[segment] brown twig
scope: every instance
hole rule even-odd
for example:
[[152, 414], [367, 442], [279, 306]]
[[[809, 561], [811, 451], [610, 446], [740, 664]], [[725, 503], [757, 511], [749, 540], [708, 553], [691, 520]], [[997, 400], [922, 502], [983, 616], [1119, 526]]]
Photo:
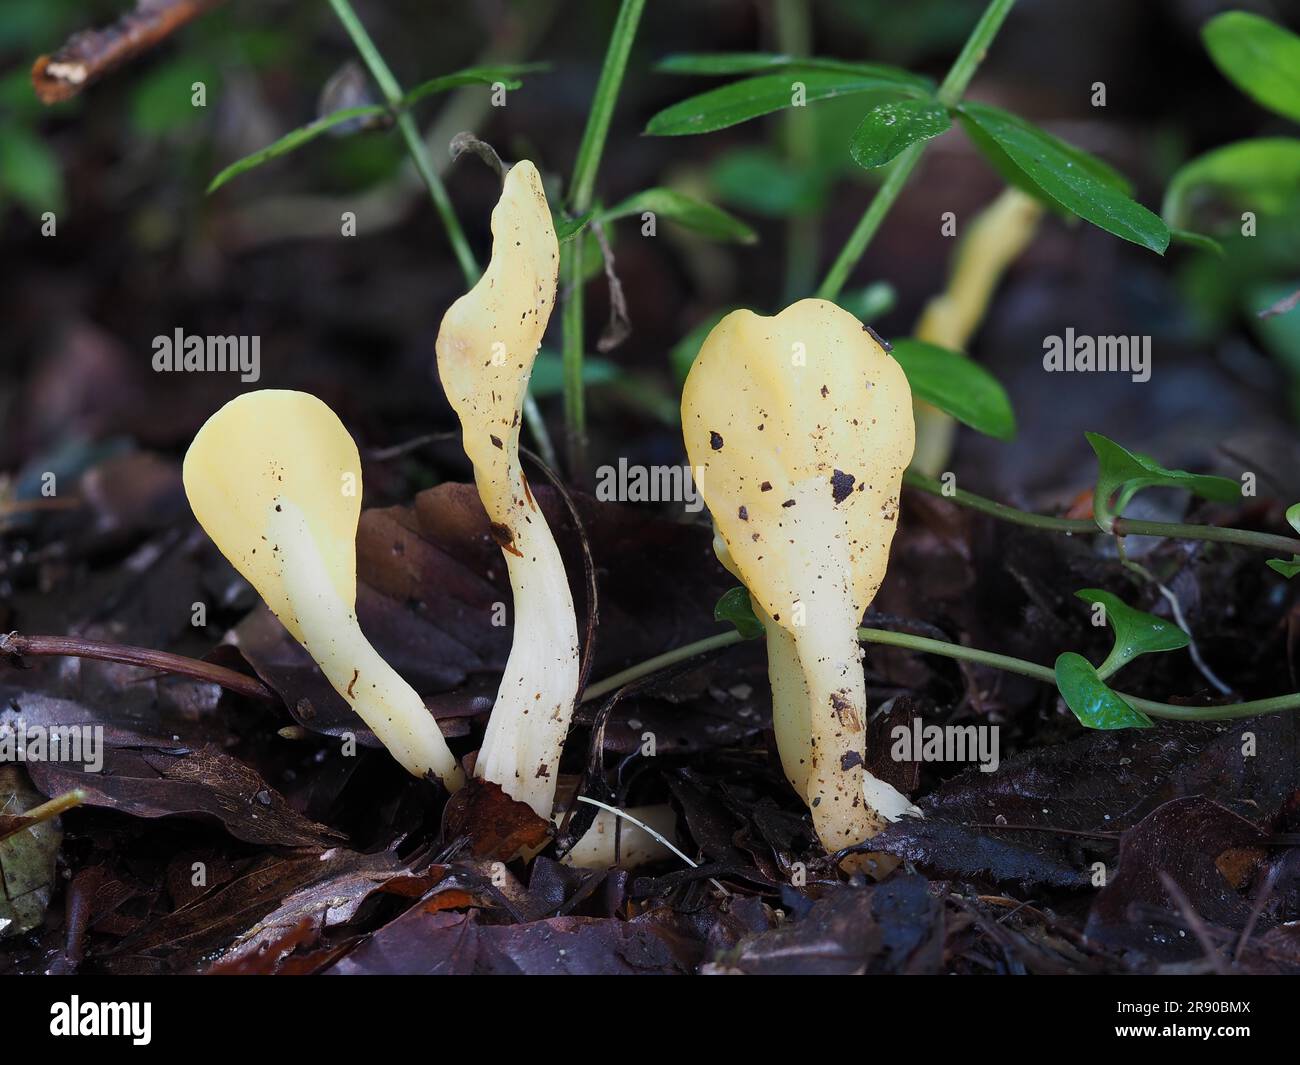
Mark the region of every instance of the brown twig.
[[225, 0], [137, 0], [135, 9], [104, 29], [79, 31], [52, 55], [44, 55], [37, 59], [32, 70], [33, 86], [40, 101], [48, 105], [70, 99], [111, 71], [155, 47], [185, 25], [220, 5]]
[[31, 636], [14, 632], [0, 636], [0, 657], [43, 656], [66, 656], [116, 662], [155, 670], [214, 684], [243, 696], [265, 702], [278, 702], [278, 696], [260, 681], [231, 669], [207, 662], [156, 650], [71, 637], [37, 635]]

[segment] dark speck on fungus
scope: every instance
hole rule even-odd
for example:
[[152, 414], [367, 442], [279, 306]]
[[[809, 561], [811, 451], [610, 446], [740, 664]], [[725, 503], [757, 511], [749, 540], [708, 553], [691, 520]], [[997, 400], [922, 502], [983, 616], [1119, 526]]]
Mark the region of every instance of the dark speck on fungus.
[[717, 451], [722, 449], [724, 442], [722, 437], [717, 431], [710, 431], [710, 445], [713, 450]]

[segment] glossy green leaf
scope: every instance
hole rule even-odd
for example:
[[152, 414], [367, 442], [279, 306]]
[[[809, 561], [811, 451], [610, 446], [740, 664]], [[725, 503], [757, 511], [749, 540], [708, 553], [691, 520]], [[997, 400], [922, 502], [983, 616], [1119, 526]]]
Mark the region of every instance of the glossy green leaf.
[[1089, 603], [1102, 605], [1106, 622], [1114, 632], [1114, 644], [1106, 660], [1098, 670], [1099, 677], [1106, 678], [1142, 654], [1182, 649], [1191, 642], [1188, 634], [1172, 622], [1133, 608], [1111, 593], [1097, 589], [1083, 589], [1075, 593], [1077, 597]]
[[1289, 561], [1278, 559], [1271, 559], [1267, 560], [1267, 565], [1287, 579], [1290, 579], [1300, 573], [1300, 555], [1296, 555]]
[[961, 354], [921, 340], [909, 338], [892, 342], [892, 354], [904, 370], [914, 395], [930, 403], [960, 422], [988, 435], [1005, 440], [1013, 439], [1016, 432], [1015, 416], [1007, 394], [995, 377], [984, 368]]
[[732, 623], [742, 638], [747, 640], [759, 638], [764, 634], [764, 628], [754, 612], [748, 591], [745, 587], [741, 586], [730, 589], [722, 595], [715, 605], [714, 616], [716, 621]]
[[[1233, 143], [1209, 152], [1187, 163], [1176, 172], [1167, 189], [1161, 213], [1170, 226], [1187, 226], [1200, 205], [1208, 201], [1225, 203], [1235, 215], [1248, 208], [1262, 214], [1280, 215], [1292, 211], [1300, 200], [1300, 140], [1285, 138], [1260, 138]], [[1231, 221], [1234, 229], [1240, 224], [1235, 216]]]
[[869, 77], [884, 77], [913, 87], [920, 91], [929, 91], [934, 85], [930, 80], [897, 67], [867, 62], [858, 62], [819, 57], [797, 57], [785, 54], [751, 52], [747, 53], [681, 53], [668, 56], [655, 65], [655, 70], [666, 73], [693, 75], [738, 75], [799, 69], [846, 73]]
[[951, 120], [947, 107], [933, 100], [912, 99], [878, 104], [867, 113], [851, 139], [849, 149], [851, 156], [860, 167], [871, 169], [885, 165], [913, 144], [940, 135], [950, 128]]
[[229, 165], [214, 177], [206, 192], [211, 194], [235, 177], [278, 157], [293, 151], [320, 136], [331, 128], [359, 118], [372, 118], [387, 114], [386, 109], [380, 106], [368, 106], [340, 110], [290, 132], [269, 145]]
[[[1296, 555], [1289, 561], [1278, 559], [1271, 559], [1266, 561], [1268, 566], [1289, 580], [1300, 572], [1300, 555]], [[1300, 533], [1300, 502], [1289, 507], [1285, 513], [1286, 519], [1293, 529]]]
[[1085, 727], [1102, 730], [1152, 727], [1153, 723], [1149, 717], [1133, 707], [1121, 696], [1108, 687], [1091, 664], [1078, 653], [1066, 652], [1059, 656], [1055, 664], [1055, 676], [1058, 689], [1065, 702]]
[[736, 125], [754, 118], [790, 108], [794, 100], [796, 83], [803, 86], [802, 97], [805, 104], [843, 96], [869, 94], [883, 100], [917, 96], [920, 91], [913, 85], [893, 77], [824, 71], [792, 69], [783, 73], [764, 74], [728, 84], [674, 104], [655, 115], [648, 124], [645, 132], [650, 135], [671, 136], [706, 133]]
[[1117, 236], [1163, 254], [1171, 238], [1165, 222], [1130, 197], [1121, 187], [1122, 179], [1106, 165], [1021, 118], [997, 107], [969, 102], [962, 105], [959, 113], [967, 130], [978, 129], [985, 138], [974, 138], [979, 148], [992, 141], [1002, 154], [991, 161], [1005, 175], [1008, 162], [1019, 170], [1031, 185], [1059, 206]]
[[1143, 488], [1155, 486], [1179, 488], [1213, 501], [1230, 502], [1240, 498], [1241, 486], [1239, 482], [1225, 477], [1197, 474], [1165, 468], [1147, 456], [1132, 452], [1101, 434], [1088, 432], [1084, 434], [1099, 459], [1098, 479], [1094, 495], [1094, 513], [1103, 531], [1109, 532], [1109, 520], [1122, 514], [1125, 507], [1135, 493]]
[[1230, 11], [1217, 16], [1206, 23], [1202, 31], [1204, 43], [1217, 67], [1239, 89], [1262, 106], [1300, 123], [1300, 37], [1262, 16], [1242, 11]]
[[668, 188], [656, 187], [637, 193], [600, 214], [602, 221], [612, 221], [619, 218], [651, 212], [707, 237], [717, 240], [753, 243], [757, 241], [757, 234], [749, 225], [718, 207]]

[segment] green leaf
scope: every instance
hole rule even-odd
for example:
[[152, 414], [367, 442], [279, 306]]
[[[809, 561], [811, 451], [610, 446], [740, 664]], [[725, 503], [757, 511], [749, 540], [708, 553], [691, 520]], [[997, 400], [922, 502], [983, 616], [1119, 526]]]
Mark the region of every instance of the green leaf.
[[710, 167], [710, 180], [719, 198], [753, 213], [775, 218], [785, 218], [795, 214], [812, 213], [820, 207], [825, 193], [825, 182], [814, 168], [797, 168], [770, 149], [764, 147], [737, 148], [718, 157]]
[[784, 73], [761, 75], [735, 82], [687, 99], [664, 109], [651, 119], [645, 130], [648, 135], [671, 136], [706, 133], [733, 126], [757, 117], [790, 108], [793, 101], [796, 81], [804, 86], [803, 100], [807, 103], [849, 95], [872, 94], [882, 99], [899, 99], [920, 94], [916, 86], [892, 77], [825, 71], [793, 69]]
[[1078, 653], [1066, 652], [1059, 656], [1055, 664], [1055, 676], [1058, 689], [1066, 703], [1085, 727], [1100, 730], [1154, 727], [1151, 719], [1133, 707], [1121, 696], [1108, 687], [1091, 664]]
[[1230, 11], [1213, 18], [1203, 27], [1202, 34], [1205, 45], [1216, 65], [1233, 84], [1263, 107], [1300, 123], [1300, 37], [1263, 17], [1242, 11]]
[[870, 169], [885, 165], [913, 144], [939, 135], [950, 129], [951, 121], [947, 107], [933, 100], [919, 99], [880, 103], [870, 110], [859, 125], [850, 142], [850, 155], [859, 166]]
[[1295, 531], [1300, 532], [1300, 502], [1289, 507], [1285, 513], [1285, 518]]
[[741, 586], [730, 589], [722, 595], [715, 605], [714, 616], [716, 621], [732, 623], [742, 638], [747, 640], [759, 638], [764, 634], [764, 627], [754, 612], [748, 591], [745, 587]]
[[[554, 352], [541, 350], [535, 359], [529, 382], [529, 393], [535, 398], [544, 398], [562, 393], [564, 376], [562, 356]], [[615, 364], [602, 358], [590, 356], [583, 360], [582, 373], [583, 385], [590, 386], [608, 384], [619, 378], [621, 369]]]
[[546, 69], [548, 64], [517, 64], [518, 65], [472, 67], [431, 79], [408, 91], [401, 99], [400, 106], [405, 108], [431, 95], [472, 84], [489, 84], [502, 83], [507, 90], [518, 89], [522, 84], [517, 75]]
[[[1197, 206], [1206, 201], [1224, 200], [1235, 215], [1242, 209], [1251, 209], [1264, 214], [1280, 215], [1292, 211], [1300, 197], [1300, 140], [1284, 138], [1260, 138], [1233, 143], [1209, 152], [1187, 163], [1176, 172], [1167, 189], [1161, 214], [1170, 226], [1186, 226]], [[1240, 220], [1233, 217], [1232, 228], [1237, 229]]]
[[995, 377], [984, 368], [961, 354], [921, 340], [909, 338], [893, 342], [892, 354], [904, 370], [914, 395], [932, 404], [959, 421], [985, 434], [1004, 440], [1012, 439], [1016, 432], [1015, 415], [1005, 391]]
[[[1268, 566], [1289, 580], [1300, 572], [1300, 555], [1294, 555], [1291, 561], [1276, 559], [1271, 559], [1266, 562]], [[1300, 533], [1300, 502], [1288, 508], [1285, 514], [1287, 520], [1294, 530]]]
[[1089, 603], [1103, 605], [1106, 622], [1114, 632], [1114, 644], [1106, 660], [1098, 670], [1100, 678], [1106, 678], [1142, 654], [1175, 650], [1187, 647], [1191, 639], [1186, 632], [1171, 622], [1131, 607], [1111, 593], [1097, 589], [1083, 589], [1075, 593], [1077, 597]]
[[236, 176], [255, 168], [274, 158], [284, 155], [315, 139], [331, 128], [358, 118], [376, 117], [387, 113], [385, 108], [378, 105], [343, 109], [290, 132], [269, 145], [229, 165], [214, 177], [206, 192], [211, 194]]
[[596, 215], [596, 209], [592, 208], [577, 218], [569, 218], [553, 214], [553, 222], [558, 242], [562, 244], [569, 242], [582, 232]]
[[46, 211], [61, 213], [64, 205], [64, 187], [60, 160], [42, 139], [24, 126], [16, 124], [0, 124], [0, 195], [12, 195], [29, 214], [37, 218]]
[[755, 53], [679, 53], [664, 58], [654, 67], [659, 72], [693, 75], [732, 75], [800, 69], [852, 74], [869, 77], [882, 77], [912, 86], [921, 91], [930, 91], [934, 85], [930, 80], [897, 67], [867, 62], [858, 62], [818, 57], [795, 57], [787, 54]]
[[1211, 237], [1188, 230], [1179, 228], [1170, 228], [1171, 241], [1213, 253], [1219, 256], [1225, 255], [1225, 250], [1220, 242]]
[[967, 102], [960, 107], [960, 116], [968, 131], [975, 127], [988, 139], [974, 138], [979, 148], [991, 140], [1003, 154], [994, 164], [1003, 173], [1007, 162], [1013, 164], [1038, 191], [1063, 208], [1110, 233], [1163, 254], [1171, 237], [1164, 221], [1131, 198], [1121, 187], [1122, 179], [1105, 164], [1017, 116], [993, 106]]
[[203, 122], [209, 111], [193, 105], [194, 85], [202, 82], [209, 103], [216, 99], [220, 89], [220, 71], [204, 59], [183, 55], [154, 67], [133, 85], [131, 97], [131, 118], [136, 131], [144, 136], [161, 136]]
[[[1122, 515], [1124, 508], [1139, 489], [1155, 486], [1179, 488], [1213, 501], [1230, 502], [1240, 498], [1241, 486], [1237, 481], [1219, 476], [1194, 474], [1184, 471], [1167, 469], [1148, 457], [1128, 450], [1101, 434], [1089, 432], [1084, 434], [1099, 460], [1099, 472], [1094, 497], [1094, 514], [1103, 532], [1110, 532], [1114, 516]], [[1119, 498], [1112, 507], [1111, 501], [1117, 494]]]
[[861, 321], [868, 324], [892, 310], [896, 302], [896, 292], [893, 286], [887, 282], [879, 281], [861, 288], [845, 292], [835, 299], [836, 304], [856, 317]]
[[1300, 555], [1295, 555], [1290, 562], [1279, 559], [1271, 559], [1267, 560], [1267, 565], [1287, 579], [1289, 579], [1300, 573]]
[[757, 235], [753, 229], [741, 220], [714, 205], [692, 198], [669, 188], [657, 187], [637, 193], [601, 214], [602, 221], [611, 221], [649, 211], [712, 239], [745, 243], [757, 242]]

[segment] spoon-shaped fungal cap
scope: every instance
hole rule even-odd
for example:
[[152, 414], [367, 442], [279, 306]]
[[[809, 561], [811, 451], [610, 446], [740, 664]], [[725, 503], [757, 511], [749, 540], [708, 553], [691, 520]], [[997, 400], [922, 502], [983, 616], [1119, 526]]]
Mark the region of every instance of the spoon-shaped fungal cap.
[[686, 447], [715, 523], [720, 558], [742, 579], [769, 625], [770, 670], [774, 691], [774, 725], [787, 774], [809, 804], [821, 841], [830, 850], [861, 842], [909, 807], [905, 796], [865, 773], [865, 684], [856, 629], [884, 576], [897, 517], [901, 477], [910, 460], [914, 441], [910, 390], [903, 371], [856, 318], [826, 300], [801, 300], [770, 319], [741, 309], [723, 318], [706, 339], [684, 386], [682, 412]]
[[243, 395], [226, 404], [203, 425], [186, 454], [183, 471], [185, 490], [197, 519], [219, 549], [260, 594], [274, 614], [320, 666], [326, 677], [403, 766], [419, 777], [431, 773], [450, 787], [460, 786], [462, 777], [442, 734], [417, 693], [370, 646], [356, 622], [356, 537], [361, 495], [361, 471], [357, 446], [332, 410], [316, 397], [296, 391], [264, 390]]
[[510, 170], [492, 217], [493, 249], [491, 261], [481, 280], [446, 312], [436, 343], [439, 376], [461, 423], [465, 451], [473, 463], [476, 485], [510, 573], [514, 607], [514, 639], [475, 768], [475, 775], [500, 785], [509, 796], [532, 807], [541, 818], [551, 820], [560, 755], [578, 689], [579, 651], [573, 602], [561, 557], [542, 512], [536, 504], [520, 464], [519, 437], [522, 407], [532, 367], [555, 301], [559, 249], [539, 174], [531, 162], [520, 161]]

